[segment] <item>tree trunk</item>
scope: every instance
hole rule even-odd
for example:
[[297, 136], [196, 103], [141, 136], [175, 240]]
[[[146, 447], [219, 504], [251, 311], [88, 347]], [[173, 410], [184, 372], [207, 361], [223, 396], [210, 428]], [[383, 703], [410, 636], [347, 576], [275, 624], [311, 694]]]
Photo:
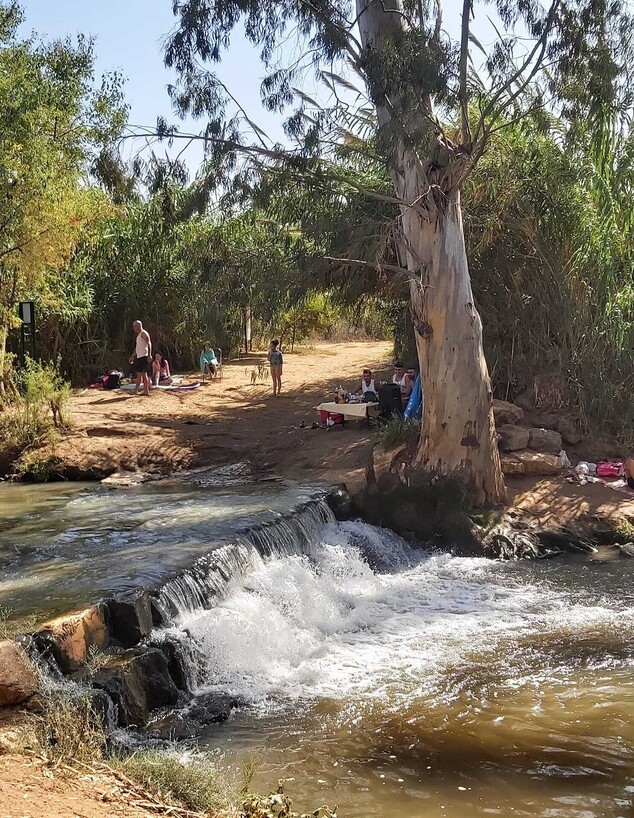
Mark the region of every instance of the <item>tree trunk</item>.
[[[496, 505], [504, 499], [505, 492], [495, 434], [490, 380], [483, 349], [481, 320], [474, 304], [466, 255], [459, 193], [454, 187], [455, 172], [464, 158], [437, 141], [433, 133], [429, 134], [428, 156], [422, 160], [409, 145], [406, 133], [408, 122], [393, 121], [393, 110], [397, 102], [393, 96], [390, 103], [376, 104], [379, 127], [389, 134], [386, 143], [392, 145], [388, 161], [396, 192], [401, 201], [401, 222], [410, 280], [410, 302], [415, 331], [424, 399], [421, 436], [413, 465], [434, 474], [456, 478], [465, 484], [475, 505]], [[366, 49], [382, 52], [388, 40], [403, 33], [404, 20], [400, 0], [356, 0], [362, 45]]]

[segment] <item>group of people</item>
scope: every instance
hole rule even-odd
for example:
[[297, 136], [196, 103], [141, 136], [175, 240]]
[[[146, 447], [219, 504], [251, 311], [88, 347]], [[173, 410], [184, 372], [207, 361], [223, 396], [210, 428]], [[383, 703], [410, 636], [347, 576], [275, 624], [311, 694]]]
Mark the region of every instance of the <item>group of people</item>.
[[[403, 407], [406, 405], [412, 393], [418, 374], [416, 367], [405, 368], [403, 362], [397, 361], [394, 366], [394, 371], [391, 382], [399, 387]], [[363, 370], [360, 386], [356, 391], [356, 395], [365, 402], [378, 402], [378, 386], [380, 385], [375, 379], [371, 370], [367, 368]]]
[[[135, 386], [134, 395], [138, 395], [142, 389], [144, 395], [150, 395], [150, 386], [170, 386], [173, 382], [168, 360], [161, 351], [152, 354], [152, 342], [149, 332], [143, 328], [141, 320], [135, 320], [132, 326], [136, 337], [135, 348], [129, 359], [129, 363], [134, 366], [135, 378]], [[200, 356], [200, 368], [203, 375], [208, 374], [215, 377], [219, 362], [210, 342], [206, 342]]]

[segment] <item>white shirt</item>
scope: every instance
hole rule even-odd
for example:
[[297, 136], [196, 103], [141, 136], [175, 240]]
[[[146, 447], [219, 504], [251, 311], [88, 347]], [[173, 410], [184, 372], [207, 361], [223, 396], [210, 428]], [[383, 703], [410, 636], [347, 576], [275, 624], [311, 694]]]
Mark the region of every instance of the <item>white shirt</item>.
[[371, 392], [376, 393], [375, 382], [373, 378], [368, 385], [363, 378], [361, 385], [362, 395], [366, 395], [366, 392]]
[[136, 339], [136, 357], [138, 358], [147, 357], [149, 354], [149, 335], [146, 330], [141, 330]]
[[396, 375], [393, 376], [392, 381], [395, 384], [399, 385], [399, 387], [404, 388], [406, 384], [407, 377], [405, 373], [402, 378], [398, 379]]

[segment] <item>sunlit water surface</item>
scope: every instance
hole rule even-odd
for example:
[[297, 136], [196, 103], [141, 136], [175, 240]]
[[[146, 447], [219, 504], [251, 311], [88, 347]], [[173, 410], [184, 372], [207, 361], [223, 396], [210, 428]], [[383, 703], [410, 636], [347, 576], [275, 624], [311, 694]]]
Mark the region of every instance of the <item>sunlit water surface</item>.
[[223, 726], [208, 727], [202, 741], [233, 768], [242, 768], [251, 756], [258, 765], [254, 786], [266, 790], [285, 777], [299, 807], [309, 810], [323, 803], [339, 804], [339, 816], [529, 816], [590, 818], [634, 815], [634, 745], [632, 669], [634, 657], [633, 574], [631, 561], [500, 563], [416, 551], [391, 533], [355, 522], [329, 525], [311, 557], [288, 557], [264, 562], [219, 607], [182, 620], [207, 657], [203, 689], [235, 693], [250, 702]]
[[253, 523], [272, 520], [314, 496], [317, 489], [269, 481], [255, 481], [246, 469], [229, 467], [180, 479], [123, 487], [94, 484], [59, 483], [39, 485], [0, 484], [0, 607], [17, 620], [31, 614], [40, 620], [93, 603], [113, 594], [156, 586]]

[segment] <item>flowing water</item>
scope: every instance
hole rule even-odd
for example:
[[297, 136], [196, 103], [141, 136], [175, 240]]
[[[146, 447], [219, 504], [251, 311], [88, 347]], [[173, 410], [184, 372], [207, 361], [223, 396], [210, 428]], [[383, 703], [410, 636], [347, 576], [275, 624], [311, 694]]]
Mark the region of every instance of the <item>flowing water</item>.
[[[67, 590], [55, 570], [45, 583], [46, 567], [77, 551], [94, 585], [74, 571], [83, 596], [148, 579], [162, 583], [161, 600], [174, 624], [162, 634], [189, 644], [190, 674], [198, 693], [230, 693], [245, 702], [226, 724], [206, 726], [199, 742], [231, 768], [242, 768], [251, 757], [259, 764], [253, 786], [263, 791], [275, 787], [279, 778], [292, 779], [287, 788], [300, 809], [338, 803], [340, 818], [471, 816], [543, 816], [547, 818], [596, 818], [634, 815], [634, 685], [634, 561], [557, 560], [515, 564], [454, 557], [413, 548], [392, 533], [358, 522], [336, 523], [323, 501], [306, 502], [315, 490], [277, 485], [205, 486], [169, 484], [107, 493], [108, 507], [101, 489], [45, 488], [28, 513], [14, 497], [12, 514], [5, 513], [0, 542], [10, 562], [0, 575], [4, 605], [15, 592], [25, 608], [34, 607], [27, 577], [36, 576], [35, 597], [42, 587], [48, 588], [47, 604], [59, 604]], [[23, 551], [26, 581], [19, 583], [20, 569], [7, 544]], [[302, 503], [299, 513], [281, 518], [279, 512]], [[248, 533], [235, 534], [247, 522], [260, 524]]]
[[630, 722], [633, 705], [634, 619], [631, 562], [548, 562], [513, 564], [461, 558], [415, 550], [393, 534], [358, 522], [326, 524], [310, 553], [260, 560], [243, 582], [230, 588], [222, 603], [209, 610], [185, 613], [178, 622], [196, 641], [203, 664], [199, 671], [200, 690], [235, 693], [247, 702], [226, 725], [207, 728], [201, 742], [237, 769], [251, 757], [257, 760], [256, 788], [269, 789], [281, 778], [291, 779], [288, 789], [303, 809], [336, 802], [341, 816], [512, 816], [631, 816], [634, 812], [634, 728]]
[[317, 489], [270, 481], [258, 481], [241, 464], [209, 473], [194, 473], [187, 478], [123, 487], [96, 484], [0, 485], [0, 607], [18, 621], [29, 615], [39, 620], [80, 608], [109, 596], [158, 585], [192, 565], [199, 557], [221, 547], [239, 531], [262, 521], [274, 520], [316, 495]]

